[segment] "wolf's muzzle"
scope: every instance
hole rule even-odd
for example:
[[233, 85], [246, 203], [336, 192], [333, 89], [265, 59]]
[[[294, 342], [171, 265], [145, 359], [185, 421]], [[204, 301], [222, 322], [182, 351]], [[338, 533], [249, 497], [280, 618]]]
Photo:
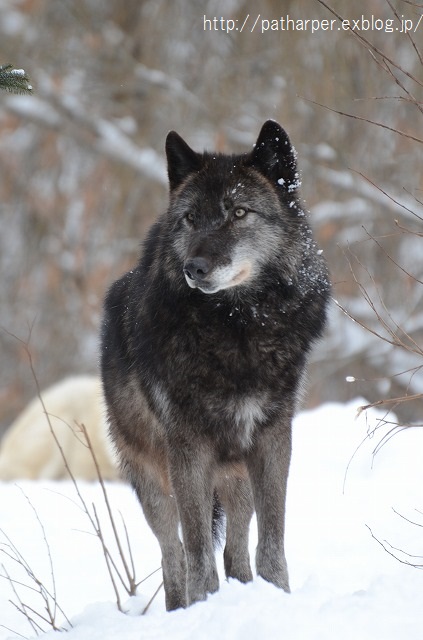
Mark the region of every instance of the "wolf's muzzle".
[[211, 263], [205, 258], [200, 256], [198, 257], [192, 258], [186, 261], [183, 269], [185, 276], [191, 280], [199, 282], [203, 281], [211, 270]]

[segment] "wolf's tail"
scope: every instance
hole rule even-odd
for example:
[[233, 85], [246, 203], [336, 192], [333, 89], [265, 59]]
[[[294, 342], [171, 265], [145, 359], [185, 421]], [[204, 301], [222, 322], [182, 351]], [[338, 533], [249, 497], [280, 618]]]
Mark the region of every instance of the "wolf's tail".
[[225, 528], [225, 515], [224, 510], [219, 500], [219, 498], [216, 492], [214, 492], [213, 502], [212, 523], [212, 531], [213, 541], [215, 548], [220, 546], [222, 542], [224, 534]]

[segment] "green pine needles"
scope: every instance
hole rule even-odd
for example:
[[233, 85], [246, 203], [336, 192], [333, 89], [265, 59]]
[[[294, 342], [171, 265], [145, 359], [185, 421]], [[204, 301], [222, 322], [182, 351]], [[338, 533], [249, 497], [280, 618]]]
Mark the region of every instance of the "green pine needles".
[[30, 94], [33, 90], [29, 77], [23, 69], [15, 69], [12, 64], [7, 64], [3, 65], [0, 65], [0, 88], [16, 94]]

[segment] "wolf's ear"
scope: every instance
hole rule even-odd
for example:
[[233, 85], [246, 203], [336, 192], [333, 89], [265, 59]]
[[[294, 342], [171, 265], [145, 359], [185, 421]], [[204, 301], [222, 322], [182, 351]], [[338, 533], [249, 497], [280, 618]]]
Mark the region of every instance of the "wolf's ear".
[[272, 120], [268, 120], [263, 125], [254, 148], [251, 155], [252, 159], [251, 164], [255, 168], [268, 178], [274, 183], [280, 185], [292, 193], [299, 184], [296, 159], [296, 151], [292, 145], [287, 134], [281, 126], [276, 122]]
[[171, 190], [175, 189], [189, 174], [199, 170], [202, 164], [201, 160], [202, 156], [191, 149], [187, 143], [174, 131], [170, 131], [167, 136], [166, 141], [166, 151], [169, 181]]

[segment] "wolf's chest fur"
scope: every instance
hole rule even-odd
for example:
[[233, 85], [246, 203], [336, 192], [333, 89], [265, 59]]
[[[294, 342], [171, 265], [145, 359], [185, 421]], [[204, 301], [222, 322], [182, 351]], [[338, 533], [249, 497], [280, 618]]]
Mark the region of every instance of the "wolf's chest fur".
[[153, 382], [150, 386], [152, 407], [154, 412], [159, 418], [161, 425], [171, 424], [180, 419], [187, 425], [187, 433], [190, 424], [195, 432], [203, 431], [219, 444], [221, 458], [227, 459], [240, 457], [251, 445], [256, 429], [261, 427], [266, 421], [269, 414], [270, 405], [267, 394], [244, 394], [232, 392], [223, 396], [206, 390], [187, 406], [180, 408], [181, 403], [173, 399], [169, 391], [161, 384]]
[[[295, 347], [296, 337], [294, 329], [289, 330], [281, 301], [272, 309], [269, 305], [249, 307], [243, 314], [238, 307], [202, 305], [190, 307], [189, 300], [178, 310], [178, 304], [168, 305], [161, 299], [147, 300], [134, 328], [141, 338], [133, 341], [139, 351], [135, 356], [136, 362], [143, 362], [142, 373], [143, 387], [147, 390], [150, 406], [163, 425], [184, 424], [185, 431], [201, 432], [213, 438], [227, 457], [237, 457], [249, 448], [257, 431], [282, 410], [284, 390], [292, 386], [293, 370], [297, 371], [304, 356], [299, 347]], [[160, 326], [150, 319], [161, 316], [163, 322]], [[167, 335], [163, 339], [163, 326]]]

